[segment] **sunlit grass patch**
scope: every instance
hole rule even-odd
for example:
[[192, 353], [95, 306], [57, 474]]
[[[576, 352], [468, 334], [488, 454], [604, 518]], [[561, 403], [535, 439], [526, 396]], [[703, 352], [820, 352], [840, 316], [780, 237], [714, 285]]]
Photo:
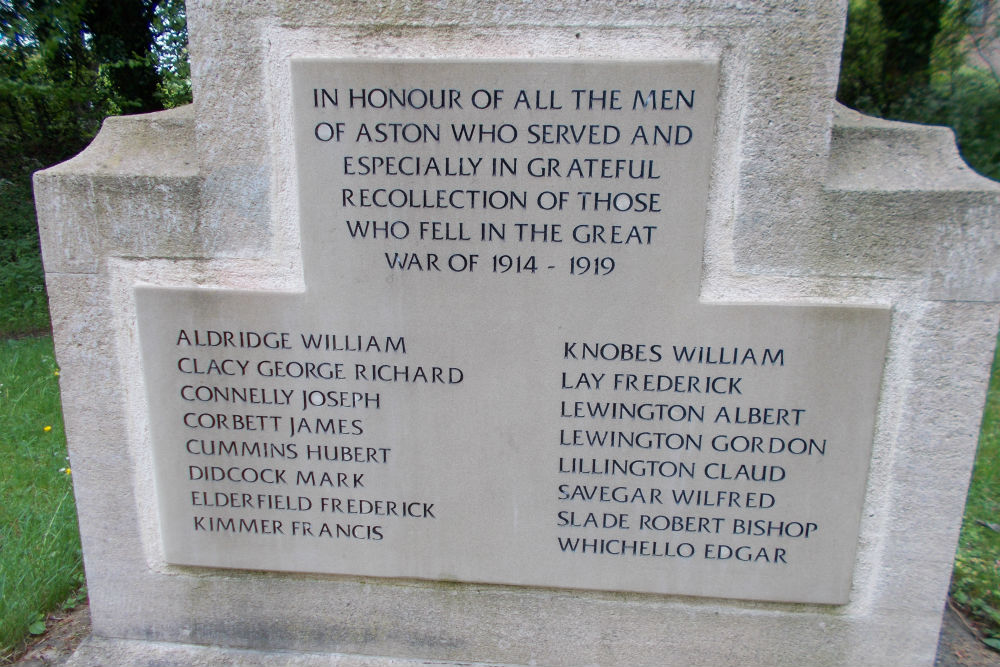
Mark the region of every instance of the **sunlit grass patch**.
[[0, 500], [0, 648], [0, 661], [31, 632], [38, 633], [44, 629], [44, 613], [71, 598], [83, 582], [80, 544], [72, 488], [72, 472], [67, 458], [58, 387], [58, 369], [54, 358], [51, 337], [0, 340]]

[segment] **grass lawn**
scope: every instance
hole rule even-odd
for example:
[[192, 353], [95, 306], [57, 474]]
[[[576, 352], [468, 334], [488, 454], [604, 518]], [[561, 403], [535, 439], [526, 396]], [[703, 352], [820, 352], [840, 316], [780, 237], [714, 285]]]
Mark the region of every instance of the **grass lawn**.
[[83, 582], [81, 551], [59, 399], [58, 374], [51, 337], [0, 340], [0, 499], [0, 602], [0, 665], [28, 635], [44, 631], [44, 613], [77, 598]]

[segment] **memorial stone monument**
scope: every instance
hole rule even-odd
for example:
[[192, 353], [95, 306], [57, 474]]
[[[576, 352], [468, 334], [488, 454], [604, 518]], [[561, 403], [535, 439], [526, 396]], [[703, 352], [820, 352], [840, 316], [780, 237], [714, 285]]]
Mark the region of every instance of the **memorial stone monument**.
[[844, 665], [931, 664], [975, 446], [1000, 307], [1000, 188], [963, 165], [949, 130], [873, 120], [834, 104], [845, 6], [790, 2], [628, 4], [602, 2], [303, 3], [188, 3], [195, 105], [170, 112], [110, 119], [84, 154], [36, 175], [36, 193], [95, 632], [71, 664], [203, 664]]

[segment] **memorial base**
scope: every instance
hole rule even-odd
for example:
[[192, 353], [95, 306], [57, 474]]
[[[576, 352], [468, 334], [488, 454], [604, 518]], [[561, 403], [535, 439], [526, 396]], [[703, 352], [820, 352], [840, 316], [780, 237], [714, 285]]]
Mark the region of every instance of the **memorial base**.
[[282, 651], [260, 651], [133, 640], [92, 637], [83, 642], [64, 667], [105, 667], [112, 664], [121, 667], [142, 667], [153, 665], [165, 667], [294, 667], [424, 667], [438, 665], [452, 665], [473, 666], [487, 663], [451, 662], [431, 661], [416, 659], [412, 660], [382, 657]]

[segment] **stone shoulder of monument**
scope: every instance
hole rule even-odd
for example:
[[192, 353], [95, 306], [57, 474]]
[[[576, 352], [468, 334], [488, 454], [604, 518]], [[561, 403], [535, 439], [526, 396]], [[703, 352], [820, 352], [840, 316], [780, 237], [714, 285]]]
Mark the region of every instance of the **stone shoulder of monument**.
[[206, 257], [216, 246], [211, 231], [199, 223], [201, 181], [194, 146], [195, 125], [193, 108], [188, 106], [172, 110], [140, 115], [107, 118], [96, 138], [83, 152], [72, 159], [35, 174], [34, 181], [39, 228], [43, 241], [43, 257], [48, 273], [97, 273], [103, 259], [110, 256], [169, 257]]
[[888, 191], [905, 192], [971, 191], [1000, 192], [1000, 184], [979, 175], [966, 164], [959, 153], [954, 134], [950, 128], [885, 120], [865, 115], [837, 103], [834, 113], [828, 176], [825, 185], [828, 190]]
[[[911, 285], [923, 299], [1000, 302], [1000, 227], [995, 223], [1000, 206], [1000, 184], [975, 173], [961, 158], [951, 129], [897, 122], [869, 117], [837, 105], [831, 135], [829, 166], [817, 217], [812, 222], [786, 226], [781, 237], [772, 236], [748, 245], [741, 256], [750, 272], [794, 272], [800, 275], [865, 277], [876, 280], [895, 280]], [[766, 265], [758, 260], [764, 247], [770, 252]]]
[[70, 174], [81, 173], [106, 176], [154, 176], [162, 178], [195, 176], [198, 172], [194, 143], [194, 129], [195, 119], [194, 106], [189, 104], [175, 109], [150, 113], [106, 118], [99, 133], [87, 148], [78, 155], [43, 172], [47, 174]]

